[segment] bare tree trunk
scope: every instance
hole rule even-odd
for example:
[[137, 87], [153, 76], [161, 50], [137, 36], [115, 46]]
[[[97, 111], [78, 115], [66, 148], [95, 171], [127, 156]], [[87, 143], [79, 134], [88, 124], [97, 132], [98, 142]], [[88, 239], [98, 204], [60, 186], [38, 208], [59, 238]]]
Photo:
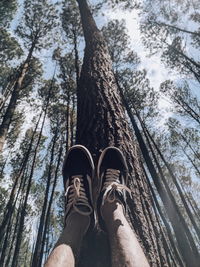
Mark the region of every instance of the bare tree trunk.
[[13, 87], [16, 81], [10, 81], [4, 90], [3, 96], [1, 100], [0, 98], [0, 113], [2, 112], [5, 106], [5, 104], [12, 92]]
[[182, 146], [182, 150], [185, 155], [192, 165], [200, 177], [200, 171], [192, 159], [186, 152], [184, 148]]
[[178, 31], [190, 34], [200, 38], [200, 33], [191, 31], [177, 27], [178, 26], [171, 25], [163, 22], [151, 21], [149, 22], [157, 25], [160, 26], [165, 26], [169, 28], [174, 29]]
[[57, 139], [58, 131], [58, 125], [56, 131], [56, 132], [53, 137], [52, 144], [50, 161], [48, 169], [48, 173], [47, 180], [46, 188], [44, 196], [44, 200], [42, 208], [42, 212], [40, 217], [40, 221], [38, 229], [36, 242], [35, 244], [35, 248], [32, 261], [32, 267], [39, 267], [40, 265], [41, 250], [42, 244], [42, 239], [44, 228], [46, 213], [47, 208], [48, 200], [49, 193], [51, 180], [52, 176], [52, 169], [54, 158], [55, 147]]
[[20, 249], [22, 239], [22, 235], [24, 226], [24, 222], [26, 214], [27, 203], [29, 194], [31, 188], [31, 184], [35, 167], [36, 162], [36, 158], [40, 143], [42, 135], [42, 133], [46, 117], [47, 107], [46, 105], [46, 108], [43, 119], [40, 131], [38, 138], [37, 143], [35, 147], [34, 152], [30, 174], [28, 180], [28, 182], [26, 192], [23, 204], [23, 209], [22, 207], [21, 215], [19, 223], [19, 227], [17, 237], [14, 254], [12, 262], [11, 267], [16, 267], [18, 263], [18, 260]]
[[[49, 223], [49, 221], [51, 209], [52, 204], [55, 190], [58, 176], [58, 172], [60, 167], [61, 158], [63, 150], [62, 145], [63, 147], [63, 142], [61, 142], [60, 149], [59, 148], [59, 153], [57, 161], [56, 169], [55, 171], [54, 180], [52, 188], [51, 194], [48, 205], [47, 210], [44, 226], [44, 229], [41, 242], [41, 248], [39, 258], [39, 266], [43, 265], [42, 264], [43, 255], [44, 249], [45, 241], [47, 230]], [[33, 266], [35, 267], [35, 265]]]
[[177, 246], [175, 242], [174, 243], [174, 238], [172, 232], [171, 233], [171, 228], [167, 220], [165, 215], [163, 213], [161, 208], [154, 191], [150, 182], [149, 181], [149, 186], [150, 186], [154, 201], [155, 201], [156, 207], [164, 224], [165, 228], [167, 232], [167, 236], [170, 241], [170, 244], [173, 250], [173, 252], [175, 256], [176, 261], [178, 262], [178, 266], [182, 267], [185, 266], [185, 265], [177, 248]]
[[66, 120], [66, 150], [67, 152], [70, 146], [70, 128], [69, 130], [70, 126], [69, 128], [70, 124], [70, 92], [68, 88], [67, 97], [67, 101], [66, 105], [67, 103]]
[[[140, 146], [140, 148], [154, 183], [163, 203], [170, 220], [173, 226], [180, 250], [182, 255], [184, 259], [187, 264], [193, 262], [193, 266], [197, 266], [198, 258], [198, 253], [193, 239], [186, 223], [180, 211], [170, 190], [160, 167], [156, 158], [154, 157], [154, 159], [159, 170], [161, 176], [158, 175], [154, 166], [143, 138], [138, 127], [131, 110], [127, 103], [122, 90], [119, 85], [119, 89], [125, 105], [132, 124], [138, 141]], [[154, 156], [154, 153], [147, 137], [147, 141], [150, 149]], [[192, 244], [194, 251], [193, 251], [190, 246]], [[164, 184], [164, 187], [162, 183], [160, 177]], [[139, 116], [137, 112], [136, 110], [137, 116]]]
[[12, 94], [8, 106], [4, 115], [2, 123], [0, 127], [0, 153], [2, 152], [3, 148], [6, 138], [10, 125], [11, 122], [14, 115], [14, 114], [16, 107], [18, 98], [19, 100], [20, 90], [26, 74], [28, 70], [33, 51], [35, 47], [35, 43], [33, 43], [30, 49], [27, 57], [25, 61], [22, 66], [16, 81], [14, 85]]
[[0, 239], [2, 239], [4, 232], [4, 230], [7, 224], [9, 218], [14, 210], [13, 201], [14, 201], [18, 183], [20, 182], [29, 159], [31, 150], [33, 145], [34, 138], [39, 124], [42, 115], [42, 111], [40, 114], [37, 122], [32, 135], [31, 138], [27, 151], [24, 156], [22, 162], [20, 169], [15, 178], [9, 198], [9, 199], [4, 210], [3, 220], [2, 221], [0, 227]]
[[74, 145], [74, 141], [75, 125], [75, 114], [76, 116], [75, 111], [75, 95], [73, 95], [72, 98], [72, 107], [70, 115], [70, 135], [71, 139], [70, 142], [70, 146], [73, 146]]
[[[123, 152], [127, 160], [129, 168], [129, 183], [134, 193], [134, 200], [129, 200], [129, 207], [132, 213], [132, 223], [136, 233], [152, 266], [160, 266], [166, 261], [164, 252], [161, 260], [159, 251], [159, 248], [162, 252], [163, 248], [158, 241], [155, 231], [155, 227], [158, 227], [152, 208], [152, 201], [148, 185], [141, 166], [141, 162], [139, 154], [126, 118], [125, 112], [112, 69], [112, 65], [105, 42], [95, 23], [85, 0], [78, 0], [86, 44], [84, 60], [78, 86], [77, 97], [77, 143], [84, 144], [89, 150], [97, 161], [99, 154], [105, 147], [113, 145], [119, 147]], [[94, 248], [93, 252], [88, 252], [89, 256], [85, 262], [85, 266], [100, 266], [106, 262], [109, 263], [109, 260], [104, 260], [104, 255], [107, 255], [106, 247], [103, 247], [106, 243], [104, 238], [100, 235], [98, 241], [99, 250], [101, 250], [103, 257], [97, 260], [98, 254]]]
[[159, 148], [155, 142], [153, 138], [150, 134], [148, 130], [140, 118], [139, 117], [140, 122], [143, 127], [144, 131], [146, 132], [148, 136], [152, 142], [155, 148], [168, 170], [171, 177], [176, 187], [180, 197], [182, 201], [187, 213], [188, 213], [188, 217], [189, 217], [196, 232], [199, 239], [200, 239], [200, 230], [196, 223], [186, 200], [185, 199], [185, 198], [179, 184], [169, 165], [165, 159]]

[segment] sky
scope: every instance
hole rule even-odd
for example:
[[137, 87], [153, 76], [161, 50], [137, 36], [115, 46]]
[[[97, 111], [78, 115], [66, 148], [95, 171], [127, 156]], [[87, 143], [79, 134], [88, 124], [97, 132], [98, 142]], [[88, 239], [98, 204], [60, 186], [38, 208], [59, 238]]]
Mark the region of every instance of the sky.
[[[127, 31], [129, 36], [132, 49], [137, 53], [139, 57], [141, 62], [139, 65], [138, 69], [146, 69], [147, 73], [147, 77], [150, 81], [150, 85], [157, 91], [159, 91], [160, 84], [169, 78], [169, 74], [166, 68], [161, 61], [159, 53], [150, 57], [149, 57], [147, 49], [144, 46], [142, 42], [141, 37], [139, 26], [139, 17], [138, 10], [127, 11], [118, 9], [119, 10], [110, 10], [105, 14], [106, 20], [116, 19], [120, 20], [124, 19], [126, 23]], [[163, 110], [163, 114], [162, 119], [159, 123], [159, 126], [163, 127], [166, 120], [170, 115], [169, 109], [171, 105], [168, 99], [163, 96], [163, 98], [159, 100], [159, 108]], [[171, 80], [174, 77], [171, 75]]]

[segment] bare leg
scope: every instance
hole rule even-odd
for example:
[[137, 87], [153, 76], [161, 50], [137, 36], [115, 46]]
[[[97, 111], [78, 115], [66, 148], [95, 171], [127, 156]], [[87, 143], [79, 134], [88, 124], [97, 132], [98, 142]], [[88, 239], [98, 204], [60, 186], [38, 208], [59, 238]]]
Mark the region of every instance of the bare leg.
[[112, 267], [149, 267], [149, 265], [141, 247], [134, 233], [126, 219], [124, 215], [123, 208], [120, 202], [116, 200], [115, 202], [111, 203], [107, 202], [102, 206], [101, 210], [102, 216], [104, 220], [108, 232], [111, 249], [112, 255]]
[[66, 202], [65, 211], [65, 226], [63, 231], [55, 247], [51, 253], [44, 267], [75, 267], [75, 262], [78, 256], [82, 240], [88, 229], [90, 225], [90, 221], [94, 221], [92, 190], [92, 181], [94, 174], [94, 164], [90, 152], [83, 146], [79, 145], [75, 145], [69, 149], [66, 155], [63, 168], [63, 172]]
[[75, 258], [77, 258], [83, 237], [87, 230], [90, 222], [90, 217], [85, 215], [82, 215], [76, 212], [72, 212], [67, 218], [66, 224], [64, 229], [60, 237], [57, 242], [55, 247], [51, 253], [45, 265], [45, 267], [71, 267], [75, 266]]

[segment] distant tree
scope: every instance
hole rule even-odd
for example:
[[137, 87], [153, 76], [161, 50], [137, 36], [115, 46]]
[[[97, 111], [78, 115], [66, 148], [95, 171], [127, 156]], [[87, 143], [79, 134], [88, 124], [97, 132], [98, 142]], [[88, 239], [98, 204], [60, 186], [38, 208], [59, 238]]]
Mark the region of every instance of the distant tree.
[[62, 26], [72, 50], [74, 53], [74, 60], [73, 58], [76, 74], [76, 80], [78, 84], [78, 79], [80, 75], [80, 68], [79, 49], [79, 45], [81, 40], [82, 34], [83, 36], [81, 25], [80, 15], [76, 7], [76, 0], [72, 0], [68, 1], [68, 0], [63, 2], [62, 17]]
[[42, 2], [37, 0], [32, 1], [26, 0], [24, 3], [24, 11], [22, 23], [17, 27], [16, 32], [19, 37], [21, 37], [24, 42], [24, 45], [28, 52], [27, 56], [19, 68], [18, 71], [17, 77], [13, 86], [12, 93], [9, 103], [4, 115], [2, 123], [0, 127], [0, 151], [2, 151], [14, 112], [16, 108], [17, 103], [24, 80], [30, 66], [31, 59], [35, 50], [41, 50], [41, 49], [51, 45], [53, 40], [50, 37], [50, 33], [57, 25], [57, 11], [54, 5], [48, 4], [46, 0]]
[[161, 84], [161, 90], [165, 95], [169, 96], [169, 97], [173, 104], [172, 109], [180, 115], [191, 120], [191, 119], [200, 124], [200, 102], [197, 97], [193, 95], [187, 82], [184, 83], [183, 86], [177, 86], [172, 82], [168, 80]]
[[[185, 23], [186, 19], [188, 22], [194, 22], [198, 17], [200, 11], [200, 7], [199, 3], [195, 2], [182, 1], [181, 8], [177, 10], [178, 1], [174, 1], [172, 4], [167, 0], [161, 2], [156, 0], [145, 2], [143, 8], [143, 17], [141, 25], [141, 31], [143, 38], [143, 42], [147, 48], [148, 47], [151, 54], [160, 53], [163, 61], [169, 67], [179, 72], [184, 79], [183, 73], [187, 77], [194, 77], [200, 83], [200, 64], [196, 55], [200, 44], [200, 33], [199, 28], [193, 29], [191, 30], [181, 25]], [[191, 56], [190, 50], [194, 51]]]

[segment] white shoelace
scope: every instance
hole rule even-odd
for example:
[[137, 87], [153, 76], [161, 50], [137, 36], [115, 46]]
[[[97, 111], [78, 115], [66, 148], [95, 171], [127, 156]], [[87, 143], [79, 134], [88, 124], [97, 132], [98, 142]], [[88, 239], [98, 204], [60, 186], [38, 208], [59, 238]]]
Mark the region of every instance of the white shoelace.
[[[68, 199], [66, 209], [66, 214], [72, 208], [78, 212], [79, 214], [86, 215], [90, 215], [92, 212], [93, 211], [91, 206], [88, 202], [88, 199], [85, 192], [83, 181], [83, 176], [79, 175], [81, 176], [72, 176], [72, 180], [71, 185], [68, 186], [65, 193], [66, 198]], [[82, 210], [81, 207], [85, 207], [89, 210], [88, 211]]]
[[111, 169], [107, 169], [106, 172], [106, 180], [104, 181], [104, 185], [102, 191], [106, 190], [105, 191], [103, 195], [102, 204], [103, 206], [106, 200], [107, 201], [111, 203], [115, 201], [116, 199], [116, 192], [120, 194], [122, 194], [123, 190], [127, 191], [131, 198], [132, 198], [132, 192], [127, 186], [120, 183], [119, 179], [120, 171], [118, 170]]

